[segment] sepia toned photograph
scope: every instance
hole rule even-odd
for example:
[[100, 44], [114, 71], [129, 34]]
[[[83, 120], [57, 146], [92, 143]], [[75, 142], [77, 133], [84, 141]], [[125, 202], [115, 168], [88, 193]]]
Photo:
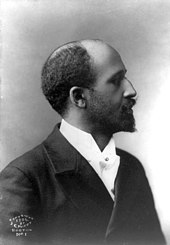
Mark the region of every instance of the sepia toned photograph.
[[1, 4], [1, 25], [0, 122], [0, 137], [1, 141], [0, 160], [0, 245], [152, 245], [170, 245], [170, 197], [169, 193], [170, 181], [170, 158], [169, 154], [170, 122], [169, 106], [170, 102], [170, 2], [166, 0], [125, 0], [119, 1], [111, 0], [3, 0]]

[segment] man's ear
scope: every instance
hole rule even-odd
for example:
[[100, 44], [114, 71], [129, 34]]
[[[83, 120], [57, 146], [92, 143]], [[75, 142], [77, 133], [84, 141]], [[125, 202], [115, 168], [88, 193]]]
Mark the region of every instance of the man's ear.
[[86, 99], [84, 91], [84, 89], [80, 87], [75, 86], [71, 88], [70, 91], [70, 99], [73, 104], [80, 108], [86, 108]]

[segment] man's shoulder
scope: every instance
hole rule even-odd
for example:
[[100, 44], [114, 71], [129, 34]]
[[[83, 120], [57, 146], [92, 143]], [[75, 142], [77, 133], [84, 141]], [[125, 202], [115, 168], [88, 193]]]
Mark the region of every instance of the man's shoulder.
[[118, 156], [119, 155], [121, 157], [123, 157], [131, 159], [138, 161], [139, 161], [136, 156], [135, 156], [132, 154], [122, 149], [118, 148], [116, 148], [116, 152]]
[[132, 154], [122, 149], [118, 148], [116, 148], [116, 153], [125, 164], [130, 165], [128, 166], [134, 169], [137, 169], [143, 172], [145, 172], [144, 169], [143, 165], [142, 164], [138, 158]]
[[1, 173], [8, 171], [10, 169], [17, 169], [22, 172], [25, 173], [36, 172], [43, 168], [44, 164], [45, 153], [43, 148], [43, 144], [41, 143], [32, 149], [26, 152], [12, 161], [3, 169]]
[[[53, 155], [53, 150], [58, 153], [58, 149], [61, 144], [60, 139], [63, 136], [60, 136], [58, 128], [58, 123], [54, 128], [50, 135], [39, 144], [30, 150], [26, 152], [12, 161], [1, 171], [0, 176], [2, 176], [7, 173], [13, 171], [22, 173], [28, 176], [30, 175], [30, 176], [34, 177], [43, 175], [43, 173], [48, 172], [50, 175], [51, 169], [52, 167], [53, 169], [53, 165], [49, 156], [49, 155]], [[56, 160], [58, 159], [57, 157]]]

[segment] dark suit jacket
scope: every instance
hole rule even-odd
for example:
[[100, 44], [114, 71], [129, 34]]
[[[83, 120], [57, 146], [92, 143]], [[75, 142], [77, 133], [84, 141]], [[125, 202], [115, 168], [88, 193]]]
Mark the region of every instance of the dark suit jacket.
[[45, 244], [103, 244], [103, 242], [116, 245], [139, 244], [147, 245], [156, 244], [165, 244], [165, 242], [155, 209], [152, 194], [143, 168], [139, 161], [132, 155], [122, 150], [117, 149], [117, 153], [120, 157], [120, 163], [114, 189], [115, 195], [115, 203], [111, 198], [102, 182], [91, 166], [87, 162], [68, 142], [61, 134], [56, 126], [53, 132], [43, 143], [12, 162], [1, 172], [0, 179], [1, 196], [0, 201], [0, 229], [5, 241], [12, 239], [13, 243], [15, 238], [17, 244], [27, 244], [27, 241], [37, 244], [37, 242]]

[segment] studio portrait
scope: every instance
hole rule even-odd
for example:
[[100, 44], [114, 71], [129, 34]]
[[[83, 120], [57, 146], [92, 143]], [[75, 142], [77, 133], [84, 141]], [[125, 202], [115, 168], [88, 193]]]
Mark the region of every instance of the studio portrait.
[[169, 211], [170, 201], [169, 192], [170, 180], [169, 153], [170, 121], [169, 110], [170, 98], [169, 94], [170, 88], [170, 4], [168, 0], [137, 1], [133, 0], [122, 1], [106, 0], [70, 0], [44, 1], [40, 0], [24, 1], [3, 1], [2, 2], [1, 31], [1, 124], [0, 135], [1, 139], [0, 176], [0, 245], [146, 245], [170, 245], [170, 215]]

